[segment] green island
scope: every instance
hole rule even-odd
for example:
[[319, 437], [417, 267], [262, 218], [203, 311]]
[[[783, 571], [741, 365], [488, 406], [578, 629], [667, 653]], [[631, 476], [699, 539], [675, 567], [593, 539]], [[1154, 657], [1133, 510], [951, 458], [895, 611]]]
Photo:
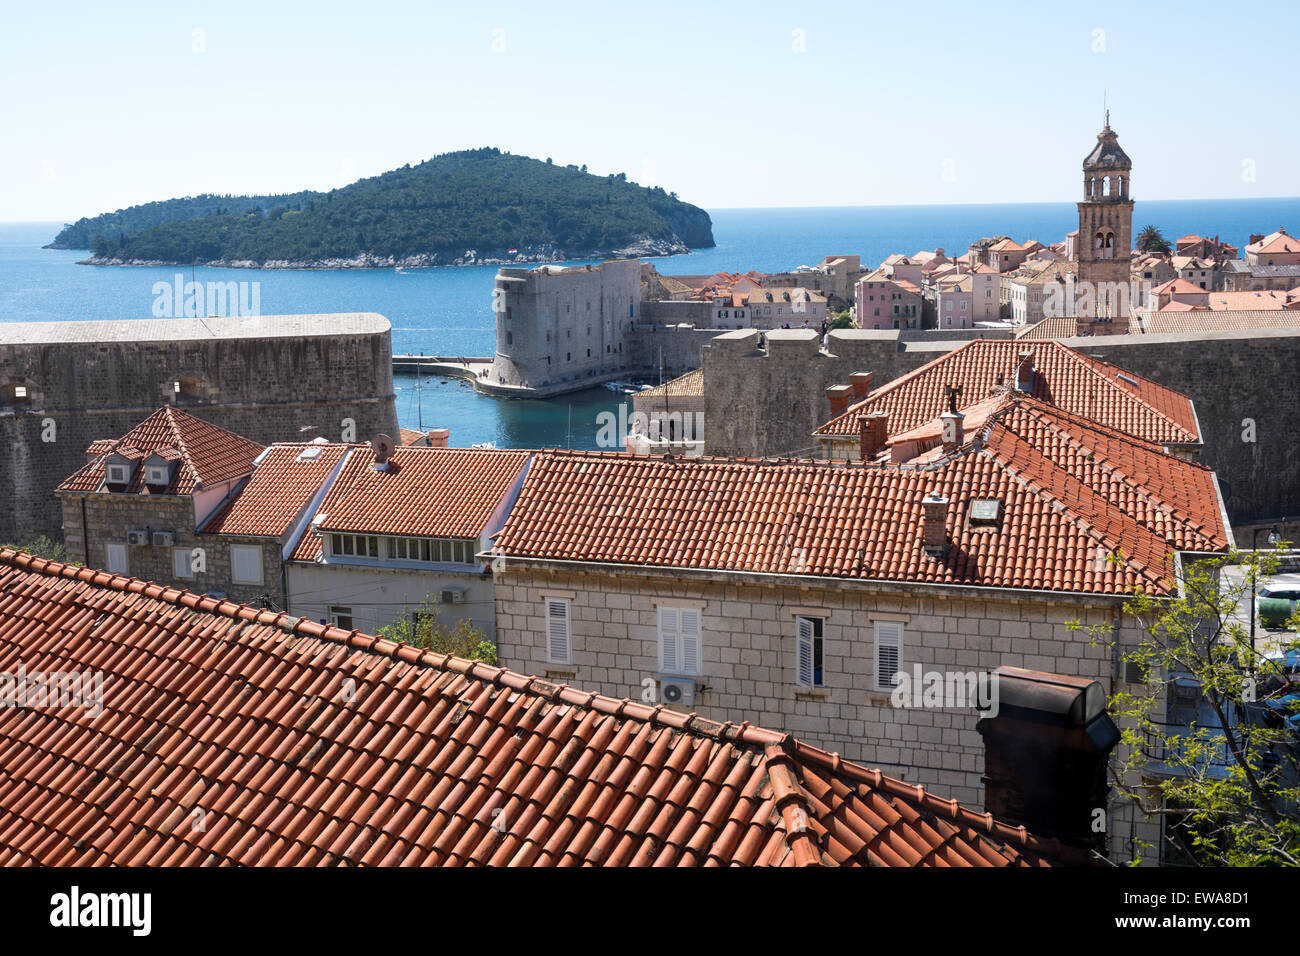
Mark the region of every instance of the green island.
[[203, 196], [149, 203], [78, 221], [65, 227], [47, 248], [90, 249], [89, 265], [203, 264], [260, 268], [333, 268], [449, 265], [560, 260], [618, 255], [641, 256], [667, 255], [714, 246], [709, 213], [658, 187], [644, 187], [629, 181], [624, 173], [601, 176], [588, 173], [585, 166], [566, 166], [485, 148], [445, 154], [327, 192], [304, 192], [274, 196]]

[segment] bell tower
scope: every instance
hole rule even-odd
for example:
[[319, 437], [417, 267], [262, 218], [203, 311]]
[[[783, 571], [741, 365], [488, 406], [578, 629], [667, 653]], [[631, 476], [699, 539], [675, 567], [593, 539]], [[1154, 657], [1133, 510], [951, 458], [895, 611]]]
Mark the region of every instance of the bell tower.
[[1131, 161], [1119, 145], [1116, 133], [1111, 129], [1107, 110], [1105, 127], [1098, 135], [1096, 145], [1083, 161], [1083, 199], [1078, 203], [1079, 227], [1076, 247], [1079, 283], [1090, 282], [1096, 306], [1091, 315], [1078, 317], [1080, 334], [1127, 334], [1129, 307], [1128, 296], [1131, 268], [1133, 202], [1130, 195]]

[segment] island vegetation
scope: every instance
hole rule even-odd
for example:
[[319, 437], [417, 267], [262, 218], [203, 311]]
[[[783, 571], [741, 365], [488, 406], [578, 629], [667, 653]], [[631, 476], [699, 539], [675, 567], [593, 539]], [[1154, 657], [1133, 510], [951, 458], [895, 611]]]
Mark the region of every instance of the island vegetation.
[[565, 166], [487, 148], [446, 154], [325, 193], [300, 193], [278, 197], [201, 197], [146, 204], [74, 224], [61, 231], [54, 244], [69, 249], [88, 242], [95, 263], [206, 263], [240, 265], [425, 264], [492, 260], [595, 257], [627, 249], [632, 254], [661, 254], [714, 246], [709, 214], [659, 187], [641, 187], [621, 173], [602, 176], [587, 173], [586, 167]]

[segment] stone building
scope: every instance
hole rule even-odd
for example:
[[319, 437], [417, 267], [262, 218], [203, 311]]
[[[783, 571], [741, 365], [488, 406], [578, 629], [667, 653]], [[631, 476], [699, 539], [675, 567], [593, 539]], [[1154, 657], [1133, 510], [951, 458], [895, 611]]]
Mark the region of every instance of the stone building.
[[[493, 580], [479, 554], [488, 549], [514, 501], [531, 457], [531, 452], [399, 446], [388, 457], [367, 446], [351, 447], [324, 495], [314, 505], [287, 550], [286, 577], [287, 606], [296, 614], [372, 634], [404, 618], [433, 613], [447, 628], [464, 619], [490, 638], [494, 632]], [[273, 488], [264, 503], [274, 505]]]
[[[1108, 119], [1094, 148], [1083, 161], [1084, 197], [1079, 203], [1078, 281], [1096, 288], [1103, 284], [1110, 288], [1129, 287], [1131, 262], [1133, 201], [1130, 192], [1132, 162], [1119, 145]], [[1078, 330], [1080, 334], [1125, 334], [1128, 328], [1128, 310], [1120, 314], [1105, 307], [1103, 297], [1097, 297], [1095, 315], [1079, 315]]]
[[233, 497], [237, 488], [253, 471], [263, 446], [171, 406], [164, 406], [119, 439], [100, 439], [86, 449], [86, 464], [60, 484], [55, 492], [62, 505], [64, 541], [70, 557], [88, 566], [180, 587], [224, 592], [245, 604], [279, 598], [278, 563], [267, 568], [259, 546], [216, 554], [198, 534], [198, 529]]
[[[1300, 328], [1289, 324], [1284, 311], [1257, 314], [1269, 322], [1239, 322], [1242, 313], [1187, 313], [1208, 318], [1205, 323], [1185, 323], [1166, 334], [1128, 334], [1063, 341], [1122, 370], [1131, 377], [1150, 380], [1193, 399], [1204, 445], [1200, 458], [1218, 473], [1233, 521], [1276, 519], [1295, 513], [1300, 494], [1300, 443], [1285, 440], [1300, 419], [1300, 391], [1294, 387], [1296, 367], [1300, 367]], [[870, 370], [878, 387], [908, 373], [976, 337], [998, 340], [1010, 337], [994, 331], [929, 333], [894, 330], [831, 330], [829, 349], [821, 349], [820, 337], [808, 331], [769, 332], [765, 350], [757, 349], [757, 332], [734, 332], [712, 339], [703, 353], [708, 454], [727, 457], [818, 455], [811, 435], [831, 417], [826, 388], [846, 382], [854, 371]]]
[[918, 329], [922, 327], [924, 304], [921, 289], [914, 283], [906, 279], [888, 277], [882, 269], [861, 277], [858, 283], [855, 304], [858, 327], [864, 329]]
[[1008, 390], [1030, 396], [1143, 441], [1157, 444], [1170, 454], [1198, 455], [1203, 443], [1195, 405], [1183, 395], [1054, 341], [976, 340], [966, 343], [908, 375], [872, 388], [873, 376], [870, 372], [854, 373], [848, 386], [837, 384], [826, 389], [831, 416], [813, 434], [822, 458], [855, 461], [889, 452], [894, 462], [906, 461], [939, 443], [939, 436], [916, 432], [936, 423], [947, 407], [963, 415], [966, 429], [983, 428], [992, 398]]
[[704, 446], [704, 378], [702, 369], [697, 369], [655, 387], [638, 391], [632, 397], [633, 411], [645, 419], [644, 439], [629, 445], [628, 449], [643, 453], [700, 454]]
[[[1008, 388], [977, 432], [919, 450], [914, 460], [896, 464], [708, 459], [694, 461], [560, 452], [539, 454], [493, 551], [500, 657], [507, 666], [616, 695], [656, 694], [658, 700], [709, 719], [777, 725], [849, 759], [873, 762], [917, 785], [943, 787], [960, 799], [980, 799], [984, 755], [969, 697], [942, 698], [927, 705], [898, 692], [938, 673], [941, 687], [959, 678], [969, 692], [980, 675], [1008, 665], [1096, 680], [1113, 693], [1129, 676], [1118, 667], [1120, 648], [1138, 643], [1142, 628], [1122, 611], [1131, 586], [1173, 594], [1178, 571], [1167, 552], [1220, 552], [1233, 541], [1210, 470]], [[1110, 808], [1113, 854], [1123, 859], [1131, 827], [1150, 839], [1156, 826], [1117, 801]], [[1093, 643], [1073, 625], [1113, 627], [1116, 644]], [[1058, 456], [1061, 445], [1081, 453]]]
[[376, 433], [398, 434], [392, 379], [392, 348], [389, 322], [379, 314], [352, 314], [189, 318], [83, 322], [0, 323], [0, 447], [0, 482], [11, 496], [11, 506], [0, 511], [0, 541], [25, 542], [42, 533], [58, 538], [63, 511], [53, 489], [85, 464], [84, 451], [94, 440], [125, 434], [163, 403], [184, 408], [206, 421], [262, 444], [321, 436], [336, 441], [365, 440]]
[[486, 379], [477, 385], [483, 390], [505, 394], [521, 389], [544, 395], [550, 390], [565, 391], [596, 384], [623, 373], [629, 363], [624, 347], [638, 316], [644, 263], [630, 258], [574, 267], [501, 268], [495, 279], [493, 306], [496, 318], [496, 354]]

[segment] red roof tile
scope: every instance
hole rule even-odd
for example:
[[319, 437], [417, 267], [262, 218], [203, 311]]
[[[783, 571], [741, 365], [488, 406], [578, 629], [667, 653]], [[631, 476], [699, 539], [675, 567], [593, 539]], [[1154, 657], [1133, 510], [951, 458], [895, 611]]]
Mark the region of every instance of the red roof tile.
[[[82, 468], [59, 485], [58, 490], [91, 492], [103, 490], [105, 461], [113, 452], [138, 462], [156, 452], [164, 453], [162, 457], [180, 462], [165, 493], [173, 495], [191, 494], [197, 487], [209, 487], [248, 474], [254, 459], [263, 451], [263, 446], [172, 406], [163, 406], [120, 439], [102, 439], [91, 443], [86, 454], [95, 456]], [[126, 492], [131, 493], [147, 493], [151, 490], [144, 484], [144, 469], [138, 467]]]
[[1053, 341], [975, 340], [879, 388], [818, 430], [816, 436], [857, 438], [859, 416], [876, 410], [888, 411], [890, 435], [916, 427], [938, 416], [946, 408], [945, 385], [960, 385], [963, 389], [958, 408], [977, 402], [999, 384], [1013, 384], [1020, 351], [1032, 350], [1034, 367], [1033, 396], [1075, 414], [1079, 414], [1146, 441], [1195, 443], [1201, 440], [1191, 402], [1182, 394]]
[[[538, 455], [496, 544], [495, 553], [525, 559], [805, 576], [1115, 594], [1137, 587], [1153, 593], [1171, 593], [1169, 552], [1178, 549], [1225, 550], [1232, 539], [1221, 517], [1212, 471], [1108, 428], [1011, 394], [1005, 410], [990, 416], [985, 432], [952, 454], [932, 456], [923, 467], [837, 462], [649, 458], [607, 453], [550, 452]], [[932, 490], [947, 498], [948, 553], [938, 559], [922, 549], [922, 498]], [[966, 517], [975, 498], [1001, 500], [1003, 515], [994, 527], [970, 524]], [[1125, 557], [1118, 564], [1103, 559], [1117, 552]]]
[[280, 538], [288, 532], [351, 446], [336, 444], [308, 443], [271, 446], [248, 480], [232, 499], [216, 512], [201, 529], [202, 533]]
[[1088, 862], [1087, 855], [772, 731], [707, 721], [659, 707], [601, 696], [485, 665], [299, 619], [0, 549], [0, 670], [103, 672], [103, 713], [78, 707], [0, 707], [0, 865], [509, 865], [698, 866], [743, 865], [1039, 866]]
[[[396, 448], [386, 471], [376, 471], [373, 455], [364, 449], [350, 456], [317, 512], [319, 530], [413, 536], [474, 538], [480, 535], [527, 463], [531, 452], [400, 446]], [[320, 539], [307, 530], [293, 551], [292, 559], [312, 561], [321, 555]]]

